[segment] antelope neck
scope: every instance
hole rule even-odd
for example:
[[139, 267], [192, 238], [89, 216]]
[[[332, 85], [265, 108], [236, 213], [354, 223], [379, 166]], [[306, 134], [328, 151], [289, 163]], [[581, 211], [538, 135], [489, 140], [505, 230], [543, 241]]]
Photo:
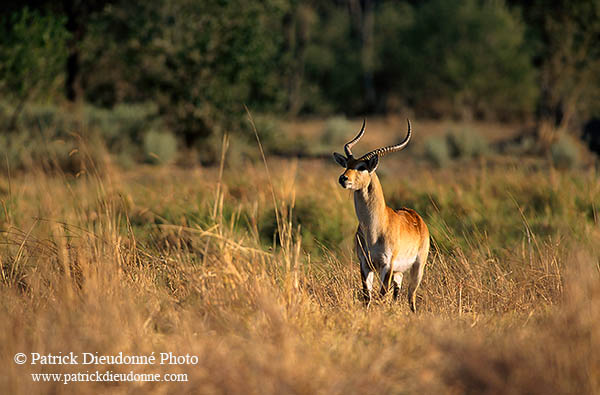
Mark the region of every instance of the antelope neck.
[[377, 176], [374, 171], [371, 175], [371, 181], [367, 187], [354, 191], [354, 200], [356, 213], [363, 233], [371, 245], [376, 242], [382, 230], [386, 226], [385, 222], [386, 218], [385, 215], [386, 205], [382, 188]]

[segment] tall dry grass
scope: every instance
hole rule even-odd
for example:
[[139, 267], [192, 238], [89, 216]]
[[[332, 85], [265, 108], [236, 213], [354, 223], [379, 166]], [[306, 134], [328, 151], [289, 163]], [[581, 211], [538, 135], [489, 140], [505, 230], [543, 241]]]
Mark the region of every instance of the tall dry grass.
[[[30, 172], [0, 179], [1, 215], [0, 362], [3, 369], [0, 384], [3, 393], [387, 393], [598, 393], [600, 389], [600, 335], [599, 228], [595, 209], [600, 196], [596, 173], [583, 171], [559, 172], [542, 167], [472, 165], [450, 175], [448, 169], [417, 168], [423, 176], [398, 179], [383, 171], [382, 178], [388, 199], [419, 206], [431, 229], [434, 245], [418, 297], [419, 314], [411, 314], [404, 299], [395, 305], [388, 296], [366, 310], [357, 299], [358, 267], [350, 247], [355, 221], [350, 195], [335, 185], [338, 169], [329, 164], [280, 160], [270, 162], [271, 176], [267, 177], [262, 165], [232, 168], [213, 169], [138, 168], [124, 173], [109, 166], [75, 176]], [[12, 357], [18, 352], [150, 355], [162, 352], [198, 355], [198, 365], [16, 365]], [[33, 383], [30, 374], [96, 371], [188, 374], [187, 383]], [[343, 242], [328, 246], [311, 239], [321, 223], [293, 215], [298, 207], [317, 210], [315, 218], [331, 218], [338, 226], [320, 232], [341, 232]], [[275, 237], [264, 237], [275, 206], [278, 211]]]

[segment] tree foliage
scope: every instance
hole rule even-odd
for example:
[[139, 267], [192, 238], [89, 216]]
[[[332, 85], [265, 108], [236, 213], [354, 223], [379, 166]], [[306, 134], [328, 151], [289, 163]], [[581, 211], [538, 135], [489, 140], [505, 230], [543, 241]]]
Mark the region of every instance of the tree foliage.
[[508, 119], [555, 114], [561, 123], [599, 113], [600, 0], [559, 1], [551, 8], [540, 2], [466, 0], [462, 1], [428, 0], [424, 1], [340, 0], [320, 3], [312, 0], [267, 0], [259, 2], [210, 0], [95, 1], [91, 3], [63, 1], [57, 4], [37, 0], [33, 9], [14, 4], [2, 17], [0, 88], [7, 98], [21, 102], [56, 96], [63, 76], [72, 74], [64, 59], [76, 50], [80, 88], [86, 101], [108, 109], [118, 104], [152, 103], [167, 128], [191, 144], [226, 130], [241, 130], [244, 118], [243, 104], [258, 112], [298, 115], [358, 114], [412, 110], [420, 116]]
[[45, 15], [38, 11], [26, 7], [20, 10], [2, 18], [0, 29], [0, 91], [4, 97], [16, 103], [10, 127], [12, 129], [23, 106], [27, 100], [46, 99], [56, 92], [59, 85], [67, 56], [66, 41], [69, 36], [65, 28], [65, 18], [51, 14]]
[[[215, 130], [235, 126], [243, 111], [243, 104], [264, 108], [276, 109], [282, 106], [285, 90], [281, 90], [283, 63], [281, 55], [283, 39], [272, 32], [281, 30], [281, 23], [286, 7], [285, 2], [206, 1], [177, 0], [146, 3], [128, 3], [106, 9], [96, 20], [95, 32], [86, 43], [87, 53], [91, 55], [86, 59], [87, 71], [88, 100], [102, 104], [110, 104], [123, 100], [151, 100], [156, 102], [170, 127], [189, 141], [206, 136]], [[107, 66], [111, 67], [112, 75], [104, 75], [98, 72]]]
[[542, 1], [529, 2], [523, 5], [525, 17], [529, 28], [530, 40], [536, 49], [535, 61], [540, 71], [540, 87], [541, 95], [538, 107], [538, 117], [558, 126], [566, 126], [574, 118], [581, 122], [590, 116], [600, 116], [600, 0], [561, 0], [552, 2], [552, 8]]
[[398, 8], [394, 3], [386, 3], [381, 9], [378, 35], [381, 58], [378, 75], [381, 89], [393, 85], [388, 91], [390, 95], [400, 95], [407, 104], [430, 114], [439, 116], [466, 113], [470, 116], [504, 118], [530, 112], [533, 108], [536, 96], [535, 75], [530, 56], [524, 44], [524, 26], [518, 16], [514, 14], [501, 2], [480, 2], [472, 0], [458, 2], [441, 0], [432, 0], [412, 9], [408, 4]]

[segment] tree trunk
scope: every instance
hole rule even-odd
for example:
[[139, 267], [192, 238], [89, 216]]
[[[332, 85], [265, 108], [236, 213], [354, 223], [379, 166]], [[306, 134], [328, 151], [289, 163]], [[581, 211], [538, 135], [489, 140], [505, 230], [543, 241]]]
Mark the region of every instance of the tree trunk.
[[364, 110], [368, 112], [375, 109], [376, 92], [375, 92], [373, 75], [374, 71], [375, 52], [373, 35], [374, 21], [374, 0], [348, 0], [350, 12], [354, 17], [356, 29], [360, 37], [361, 48], [360, 49], [364, 100]]
[[74, 102], [76, 101], [78, 94], [77, 95], [78, 90], [79, 62], [79, 53], [77, 49], [76, 44], [70, 49], [66, 64], [66, 69], [65, 90], [66, 96], [69, 101]]
[[375, 52], [373, 35], [374, 23], [373, 0], [363, 0], [362, 4], [363, 8], [362, 17], [361, 30], [362, 54], [363, 82], [365, 94], [365, 103], [367, 111], [373, 111], [375, 108], [376, 95], [373, 81]]
[[65, 93], [68, 100], [74, 102], [78, 99], [80, 91], [80, 81], [79, 77], [80, 71], [80, 54], [79, 45], [83, 38], [85, 28], [82, 21], [85, 18], [81, 11], [81, 4], [76, 0], [66, 0], [64, 4], [65, 13], [67, 17], [67, 21], [65, 27], [71, 36], [68, 42], [68, 57], [66, 63]]

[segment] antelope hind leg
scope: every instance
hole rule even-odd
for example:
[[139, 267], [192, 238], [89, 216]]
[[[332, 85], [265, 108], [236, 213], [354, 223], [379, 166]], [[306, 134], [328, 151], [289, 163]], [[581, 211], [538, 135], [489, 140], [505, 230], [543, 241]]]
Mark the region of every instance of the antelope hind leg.
[[410, 270], [410, 276], [408, 290], [408, 300], [410, 308], [413, 312], [416, 312], [416, 292], [421, 282], [423, 274], [424, 265], [418, 257]]

